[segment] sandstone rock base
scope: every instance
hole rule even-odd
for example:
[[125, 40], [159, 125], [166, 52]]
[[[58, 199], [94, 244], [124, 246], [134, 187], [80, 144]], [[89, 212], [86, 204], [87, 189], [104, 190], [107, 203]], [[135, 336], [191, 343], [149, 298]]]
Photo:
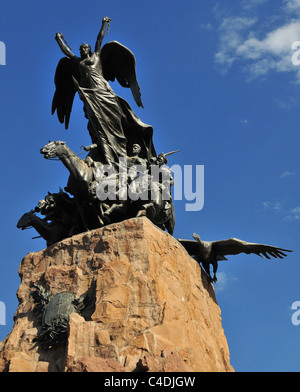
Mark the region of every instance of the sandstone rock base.
[[[157, 228], [147, 218], [136, 218], [78, 235], [55, 244], [42, 251], [28, 254], [21, 262], [19, 272], [21, 283], [17, 293], [19, 304], [14, 318], [15, 322], [12, 332], [0, 344], [0, 371], [19, 372], [44, 372], [55, 371], [78, 372], [130, 372], [134, 371], [171, 372], [233, 371], [230, 363], [228, 346], [221, 323], [220, 310], [217, 304], [212, 285], [208, 283], [205, 275], [198, 264], [173, 237]], [[74, 313], [70, 316], [68, 341], [51, 349], [44, 349], [32, 342], [41, 328], [33, 311], [34, 304], [31, 295], [30, 282], [42, 285], [53, 294], [64, 291], [73, 291], [78, 297], [94, 285], [94, 304], [82, 315]]]

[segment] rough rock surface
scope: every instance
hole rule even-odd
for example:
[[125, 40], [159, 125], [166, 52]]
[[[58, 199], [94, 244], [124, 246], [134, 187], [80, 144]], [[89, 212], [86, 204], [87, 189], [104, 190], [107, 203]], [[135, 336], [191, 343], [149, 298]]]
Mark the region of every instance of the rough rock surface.
[[[78, 372], [121, 372], [144, 371], [176, 372], [195, 371], [233, 371], [230, 364], [228, 347], [221, 322], [220, 309], [217, 304], [213, 287], [198, 264], [173, 237], [157, 228], [147, 218], [137, 218], [74, 236], [38, 252], [28, 254], [21, 262], [19, 272], [21, 282], [17, 295], [19, 300], [13, 330], [0, 344], [0, 371], [21, 372], [42, 372], [55, 371]], [[74, 313], [70, 316], [68, 342], [46, 350], [33, 341], [41, 328], [33, 311], [33, 305], [31, 281], [50, 290], [51, 295], [64, 291], [73, 291], [78, 297], [94, 286], [93, 302], [84, 314]]]

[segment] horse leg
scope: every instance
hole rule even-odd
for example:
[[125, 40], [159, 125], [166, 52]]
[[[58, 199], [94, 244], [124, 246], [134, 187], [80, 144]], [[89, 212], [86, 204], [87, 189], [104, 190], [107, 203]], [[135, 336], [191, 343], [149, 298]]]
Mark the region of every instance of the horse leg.
[[84, 210], [79, 199], [76, 197], [76, 202], [78, 209], [81, 220], [85, 231], [89, 231], [89, 228], [85, 218]]
[[35, 217], [34, 222], [33, 220], [32, 225], [35, 229], [41, 236], [46, 242], [47, 246], [51, 245], [57, 242], [62, 240], [68, 236], [67, 230], [63, 227], [60, 225], [56, 224], [52, 225], [48, 223], [37, 217]]
[[163, 209], [164, 205], [164, 201], [162, 199], [161, 191], [156, 189], [155, 192], [149, 192], [149, 202], [142, 205], [142, 206], [141, 210], [137, 213], [137, 217], [142, 216], [147, 216], [151, 221], [155, 220], [155, 218], [159, 212]]
[[154, 219], [154, 218], [156, 214], [157, 209], [156, 208], [155, 203], [151, 202], [152, 203], [143, 204], [141, 208], [138, 212], [136, 216], [136, 217], [140, 217], [145, 216], [149, 218], [150, 220]]
[[166, 229], [170, 235], [173, 235], [174, 231], [174, 224], [172, 220], [173, 219], [170, 219], [164, 223]]
[[171, 205], [171, 210], [169, 218], [165, 223], [166, 230], [167, 230], [170, 235], [173, 235], [175, 226], [175, 209], [173, 203], [173, 201]]
[[116, 203], [114, 204], [104, 212], [103, 216], [104, 220], [105, 220], [109, 221], [107, 223], [111, 222], [111, 221], [114, 215], [115, 217], [119, 215], [120, 215], [124, 216], [128, 210], [128, 205], [127, 201], [124, 201], [124, 202], [120, 204]]

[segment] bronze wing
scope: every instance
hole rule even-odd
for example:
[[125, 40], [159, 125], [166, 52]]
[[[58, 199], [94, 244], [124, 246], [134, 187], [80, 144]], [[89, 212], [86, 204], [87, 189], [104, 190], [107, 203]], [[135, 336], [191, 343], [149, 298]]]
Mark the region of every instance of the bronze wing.
[[223, 256], [228, 255], [235, 255], [241, 253], [251, 254], [255, 254], [264, 258], [271, 259], [271, 257], [278, 258], [282, 259], [287, 256], [285, 252], [293, 252], [290, 250], [284, 249], [269, 245], [253, 243], [251, 243], [234, 238], [218, 241], [213, 242], [213, 248], [216, 253]]
[[101, 50], [100, 54], [101, 58], [103, 75], [107, 81], [113, 81], [117, 79], [121, 86], [126, 88], [130, 88], [136, 103], [139, 107], [143, 107], [141, 96], [141, 92], [140, 87], [137, 80], [136, 71], [136, 63], [134, 54], [127, 48], [118, 42], [116, 41], [112, 41], [105, 44]]
[[79, 71], [78, 64], [67, 57], [63, 57], [59, 62], [56, 69], [55, 76], [54, 80], [56, 89], [53, 97], [52, 104], [52, 115], [56, 111], [60, 123], [65, 123], [65, 129], [69, 129], [68, 128], [74, 97], [77, 90], [73, 80], [73, 76], [78, 82], [79, 78]]
[[[264, 258], [270, 259], [270, 256], [282, 259], [287, 256], [285, 252], [293, 252], [290, 250], [284, 249], [268, 245], [252, 243], [247, 242], [234, 238], [225, 240], [217, 241], [212, 242], [212, 246], [215, 253], [219, 258], [228, 255], [234, 255], [242, 253], [251, 254], [255, 254]], [[197, 242], [192, 240], [178, 239], [178, 240], [184, 247], [190, 255], [198, 256], [199, 251], [199, 247]]]

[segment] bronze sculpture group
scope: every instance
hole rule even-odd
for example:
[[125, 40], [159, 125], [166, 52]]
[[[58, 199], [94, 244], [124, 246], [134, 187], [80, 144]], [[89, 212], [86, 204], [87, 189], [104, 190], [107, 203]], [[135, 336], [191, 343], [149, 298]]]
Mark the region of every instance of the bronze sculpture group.
[[[84, 114], [88, 122], [87, 127], [92, 143], [84, 148], [88, 153], [85, 159], [81, 159], [62, 141], [50, 142], [41, 149], [41, 153], [47, 159], [58, 158], [70, 173], [67, 185], [64, 190], [60, 189], [58, 193], [49, 193], [39, 202], [37, 207], [22, 216], [17, 225], [21, 229], [32, 227], [45, 239], [48, 246], [72, 235], [134, 217], [146, 216], [157, 226], [173, 235], [175, 223], [175, 212], [171, 192], [171, 188], [174, 183], [171, 171], [167, 166], [167, 154], [156, 154], [153, 142], [153, 129], [138, 118], [125, 100], [115, 94], [108, 82], [117, 79], [121, 86], [131, 89], [135, 102], [139, 107], [143, 107], [140, 87], [137, 80], [135, 57], [129, 49], [116, 41], [108, 42], [102, 48], [102, 42], [110, 22], [109, 18], [103, 17], [101, 28], [96, 40], [94, 51], [85, 43], [80, 46], [80, 58], [74, 54], [61, 33], [57, 33], [55, 38], [65, 56], [58, 63], [55, 75], [55, 91], [52, 104], [52, 115], [56, 112], [59, 120], [68, 129], [75, 94], [78, 94], [83, 103]], [[186, 249], [203, 267], [210, 282], [217, 280], [216, 275], [219, 260], [226, 260], [225, 254], [252, 253], [268, 258], [273, 257], [283, 258], [288, 250], [261, 244], [253, 244], [232, 238], [228, 240], [209, 242], [201, 240], [199, 236], [194, 235], [194, 240], [178, 240]], [[209, 273], [212, 264], [214, 276]]]
[[[52, 104], [52, 115], [56, 112], [59, 120], [68, 129], [74, 97], [77, 92], [83, 103], [84, 114], [88, 121], [87, 126], [92, 144], [83, 148], [89, 153], [84, 160], [69, 149], [65, 142], [59, 141], [50, 142], [40, 150], [46, 159], [58, 158], [70, 173], [67, 186], [55, 194], [48, 195], [38, 203], [47, 205], [47, 209], [38, 207], [23, 215], [16, 226], [22, 229], [33, 226], [46, 241], [48, 246], [58, 241], [75, 234], [133, 217], [146, 216], [159, 227], [173, 235], [175, 223], [175, 213], [170, 189], [174, 182], [171, 172], [167, 167], [162, 167], [167, 161], [167, 154], [156, 154], [152, 138], [153, 134], [152, 127], [144, 123], [136, 116], [127, 102], [115, 94], [108, 82], [117, 79], [121, 86], [130, 88], [137, 105], [143, 107], [140, 88], [137, 80], [135, 57], [129, 49], [115, 41], [109, 42], [102, 47], [102, 43], [110, 19], [104, 16], [101, 28], [96, 40], [94, 51], [85, 43], [80, 46], [80, 58], [73, 53], [61, 33], [57, 33], [55, 38], [65, 56], [59, 61], [55, 74], [55, 91]], [[159, 167], [159, 173], [155, 176], [153, 171], [154, 167]], [[35, 213], [40, 213], [45, 216], [41, 219]], [[48, 204], [51, 196], [52, 202]]]

